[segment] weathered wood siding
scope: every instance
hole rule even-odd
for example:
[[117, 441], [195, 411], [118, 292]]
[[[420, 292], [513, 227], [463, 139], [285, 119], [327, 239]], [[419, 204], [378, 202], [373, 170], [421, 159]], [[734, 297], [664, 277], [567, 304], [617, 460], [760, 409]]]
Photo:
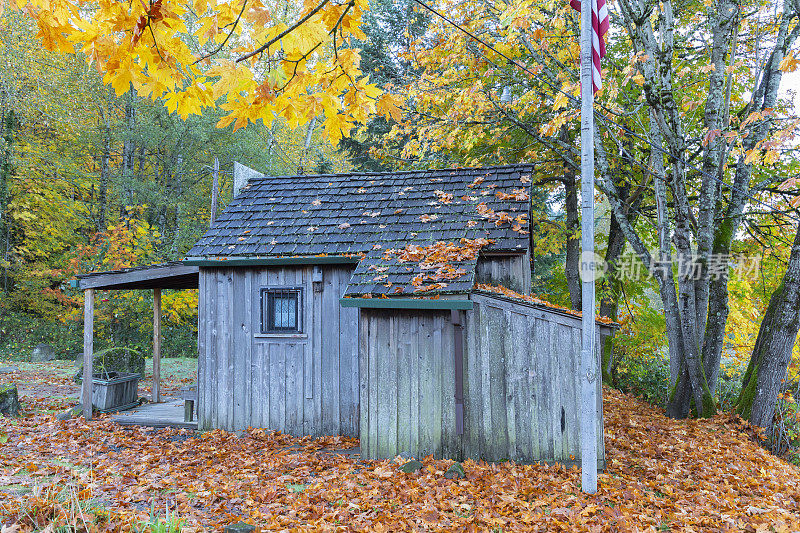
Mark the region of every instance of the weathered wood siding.
[[453, 327], [449, 311], [411, 311], [388, 309], [362, 309], [360, 322], [361, 422], [361, 456], [367, 459], [389, 458], [405, 451], [417, 457], [432, 454], [437, 457], [459, 457], [461, 453], [461, 436], [456, 433], [455, 413], [454, 346]]
[[531, 273], [529, 252], [523, 254], [511, 255], [480, 256], [477, 263], [476, 270], [476, 282], [494, 285], [501, 285], [507, 287], [523, 294], [529, 294], [531, 290]]
[[[579, 421], [578, 417], [581, 322], [578, 318], [503, 298], [473, 294], [474, 309], [466, 313], [466, 337], [464, 379], [465, 413], [464, 456], [495, 461], [509, 459], [521, 462], [547, 461], [571, 464], [580, 460]], [[602, 425], [602, 402], [598, 402], [598, 456], [604, 468], [604, 447]], [[597, 355], [600, 359], [599, 326], [598, 331]], [[601, 389], [601, 380], [598, 374], [597, 385]]]
[[[253, 426], [278, 430], [295, 435], [337, 435], [358, 436], [358, 314], [356, 309], [340, 307], [339, 300], [350, 277], [351, 269], [344, 267], [323, 267], [323, 283], [316, 293], [312, 280], [312, 267], [200, 268], [198, 393], [198, 425], [200, 429], [220, 428], [233, 431]], [[303, 332], [298, 334], [260, 334], [260, 289], [267, 286], [303, 287]]]

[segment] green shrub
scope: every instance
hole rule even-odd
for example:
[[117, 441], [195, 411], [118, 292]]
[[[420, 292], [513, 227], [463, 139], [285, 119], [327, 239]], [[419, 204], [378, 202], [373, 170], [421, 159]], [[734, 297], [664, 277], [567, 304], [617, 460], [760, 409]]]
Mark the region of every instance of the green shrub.
[[197, 333], [194, 329], [187, 325], [162, 325], [162, 332], [163, 339], [162, 344], [162, 357], [194, 358], [198, 358]]
[[55, 319], [47, 320], [39, 316], [20, 312], [3, 312], [0, 308], [0, 359], [25, 360], [29, 358], [32, 350], [38, 343], [45, 343], [53, 346], [58, 359], [72, 359], [76, 353], [82, 352], [82, 339], [81, 325], [73, 322], [61, 322]]
[[[100, 374], [112, 372], [131, 373], [137, 373], [143, 378], [145, 370], [145, 356], [141, 351], [126, 347], [115, 347], [98, 351], [93, 354], [93, 360], [92, 371], [96, 374]], [[75, 381], [79, 384], [82, 380], [83, 370], [82, 366], [75, 375]]]
[[[53, 346], [58, 359], [72, 360], [83, 351], [83, 329], [81, 321], [69, 320], [62, 322], [55, 318], [50, 319], [37, 315], [14, 311], [10, 312], [0, 304], [0, 359], [11, 360], [29, 360], [33, 348], [41, 342]], [[94, 338], [96, 353], [104, 349], [124, 346], [142, 354], [152, 354], [152, 310], [144, 309], [136, 312], [122, 309], [106, 324], [96, 316]], [[187, 323], [173, 324], [165, 320], [162, 324], [162, 357], [186, 357], [197, 358], [197, 334], [194, 327]]]
[[669, 359], [665, 349], [654, 354], [644, 355], [630, 355], [624, 354], [618, 360], [613, 370], [615, 384], [620, 390], [643, 398], [654, 405], [665, 406], [668, 398], [670, 386], [670, 374]]
[[740, 394], [742, 383], [742, 379], [747, 367], [747, 361], [741, 361], [734, 357], [722, 357], [719, 377], [716, 391], [716, 398], [719, 408], [724, 411], [731, 411]]

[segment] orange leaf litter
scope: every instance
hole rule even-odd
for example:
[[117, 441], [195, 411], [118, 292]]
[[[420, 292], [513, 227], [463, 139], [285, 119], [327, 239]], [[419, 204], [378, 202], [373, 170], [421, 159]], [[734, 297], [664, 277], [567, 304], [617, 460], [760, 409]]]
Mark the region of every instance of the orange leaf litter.
[[[107, 513], [89, 514], [90, 531], [129, 531], [154, 508], [158, 517], [168, 508], [186, 521], [185, 531], [218, 530], [225, 524], [245, 520], [264, 530], [321, 531], [790, 531], [800, 529], [800, 470], [767, 453], [740, 431], [741, 423], [723, 414], [709, 420], [671, 420], [659, 410], [612, 389], [604, 390], [604, 403], [607, 470], [599, 475], [599, 492], [591, 497], [580, 492], [580, 471], [573, 467], [465, 461], [466, 480], [447, 480], [442, 475], [452, 461], [423, 458], [424, 470], [413, 474], [400, 473], [395, 461], [365, 462], [324, 449], [353, 447], [358, 441], [339, 437], [303, 440], [254, 428], [239, 436], [219, 430], [201, 434], [175, 429], [122, 428], [105, 416], [88, 423], [79, 418], [60, 422], [47, 414], [29, 414], [15, 423], [0, 417], [0, 432], [8, 441], [0, 444], [0, 483], [6, 486], [20, 484], [34, 490], [20, 494], [4, 488], [0, 495], [0, 523], [20, 525], [19, 532], [32, 531], [31, 504], [45, 510], [54, 508], [54, 488], [70, 487], [80, 498], [92, 498], [106, 506]], [[77, 529], [84, 532], [83, 519], [77, 518]], [[70, 519], [62, 515], [56, 527]], [[33, 398], [26, 405], [40, 407]]]

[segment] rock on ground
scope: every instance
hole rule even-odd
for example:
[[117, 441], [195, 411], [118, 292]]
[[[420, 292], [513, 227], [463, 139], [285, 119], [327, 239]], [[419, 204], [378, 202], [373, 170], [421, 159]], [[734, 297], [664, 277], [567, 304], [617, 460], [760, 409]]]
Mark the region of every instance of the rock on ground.
[[465, 479], [465, 472], [461, 463], [455, 461], [447, 470], [444, 475], [445, 478], [450, 479]]
[[424, 465], [420, 461], [412, 460], [405, 463], [399, 467], [399, 471], [406, 473], [413, 473], [422, 469]]
[[55, 359], [55, 352], [54, 348], [50, 345], [45, 343], [38, 343], [33, 349], [31, 355], [31, 360], [34, 362], [44, 362], [51, 361]]

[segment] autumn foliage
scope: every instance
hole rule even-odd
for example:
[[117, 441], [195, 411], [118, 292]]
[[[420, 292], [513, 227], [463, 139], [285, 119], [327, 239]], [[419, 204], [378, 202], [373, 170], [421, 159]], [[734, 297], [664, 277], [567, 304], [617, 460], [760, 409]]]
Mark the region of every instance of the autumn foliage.
[[363, 123], [375, 112], [399, 118], [398, 100], [384, 93], [361, 72], [359, 50], [351, 46], [350, 39], [366, 37], [361, 29], [362, 14], [369, 9], [367, 0], [306, 2], [280, 4], [259, 0], [156, 0], [148, 2], [101, 2], [89, 5], [79, 0], [11, 0], [1, 5], [25, 12], [37, 22], [38, 36], [45, 49], [65, 53], [81, 52], [103, 75], [103, 81], [113, 87], [118, 95], [133, 90], [141, 97], [162, 101], [169, 112], [175, 112], [183, 118], [201, 114], [218, 106], [227, 113], [217, 126], [239, 128], [260, 120], [270, 124], [280, 118], [293, 128], [316, 118], [323, 122], [326, 134], [334, 141], [348, 135], [356, 123]]
[[[411, 475], [398, 471], [400, 461], [362, 462], [355, 456], [331, 452], [358, 445], [352, 438], [300, 439], [256, 428], [239, 435], [217, 430], [200, 434], [184, 430], [117, 426], [107, 415], [88, 423], [80, 418], [60, 422], [42, 410], [64, 408], [67, 402], [23, 397], [27, 415], [16, 423], [0, 417], [0, 484], [25, 486], [34, 492], [17, 493], [9, 491], [0, 492], [0, 515], [5, 524], [19, 524], [21, 533], [32, 531], [31, 501], [39, 497], [40, 509], [56, 511], [55, 489], [71, 488], [75, 495], [103, 503], [102, 512], [84, 515], [88, 528], [81, 522], [73, 524], [80, 531], [130, 531], [152, 511], [168, 509], [185, 521], [185, 531], [220, 530], [222, 525], [243, 519], [265, 530], [332, 531], [392, 531], [415, 530], [468, 531], [791, 531], [800, 528], [800, 491], [797, 468], [769, 454], [752, 440], [753, 435], [740, 420], [722, 414], [710, 420], [672, 420], [643, 402], [610, 389], [603, 390], [607, 469], [599, 475], [599, 494], [591, 496], [580, 493], [580, 471], [573, 467], [465, 461], [466, 480], [448, 480], [442, 475], [453, 461], [422, 458], [424, 469]], [[48, 377], [42, 364], [39, 371], [42, 384]], [[54, 516], [54, 527], [68, 525]]]

